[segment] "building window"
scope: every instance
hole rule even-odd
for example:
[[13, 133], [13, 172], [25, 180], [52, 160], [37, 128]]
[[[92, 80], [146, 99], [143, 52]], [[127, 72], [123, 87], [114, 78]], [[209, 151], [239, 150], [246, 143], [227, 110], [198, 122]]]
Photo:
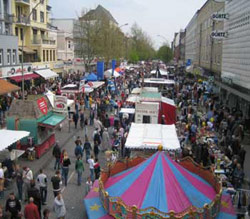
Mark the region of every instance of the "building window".
[[46, 50], [46, 60], [48, 63], [49, 59], [49, 50]]
[[3, 64], [3, 49], [0, 49], [0, 66], [4, 65]]
[[18, 29], [19, 28], [15, 27], [15, 35], [18, 36]]
[[7, 65], [10, 65], [11, 63], [11, 50], [7, 50]]
[[45, 31], [42, 31], [41, 29], [41, 38], [44, 39], [45, 37]]
[[37, 21], [37, 10], [35, 9], [33, 9], [32, 19], [35, 21]]
[[44, 12], [41, 11], [40, 14], [40, 22], [44, 23]]
[[45, 50], [43, 50], [43, 61], [47, 60], [45, 59], [46, 53], [45, 55]]
[[12, 53], [12, 64], [16, 64], [16, 59], [17, 53], [16, 55], [16, 50], [13, 50]]
[[71, 47], [71, 41], [68, 41], [68, 49], [72, 48]]
[[50, 50], [50, 61], [53, 61], [52, 57], [53, 59], [52, 54], [52, 50]]
[[55, 54], [55, 50], [53, 50], [53, 61], [56, 61]]
[[20, 28], [20, 39], [23, 40], [24, 39], [23, 32], [23, 28]]

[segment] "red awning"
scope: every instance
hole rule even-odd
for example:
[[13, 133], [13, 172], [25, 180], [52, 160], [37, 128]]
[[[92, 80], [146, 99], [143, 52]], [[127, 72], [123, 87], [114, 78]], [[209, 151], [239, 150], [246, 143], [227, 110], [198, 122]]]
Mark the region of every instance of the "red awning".
[[30, 74], [24, 74], [24, 76], [20, 75], [21, 76], [14, 76], [10, 77], [10, 79], [16, 81], [17, 82], [21, 82], [22, 81], [22, 77], [24, 77], [24, 80], [29, 80], [37, 78], [41, 77], [40, 76], [36, 74], [32, 73]]

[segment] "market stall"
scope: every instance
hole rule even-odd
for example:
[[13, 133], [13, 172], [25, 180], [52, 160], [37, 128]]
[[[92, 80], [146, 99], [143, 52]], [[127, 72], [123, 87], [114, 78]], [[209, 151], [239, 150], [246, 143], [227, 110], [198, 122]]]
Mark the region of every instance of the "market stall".
[[126, 148], [136, 150], [153, 149], [157, 149], [159, 145], [163, 145], [163, 150], [175, 150], [180, 149], [180, 145], [178, 137], [176, 131], [175, 125], [171, 125], [149, 124], [142, 124], [132, 123], [127, 139], [125, 145]]
[[173, 100], [165, 97], [162, 97], [161, 106], [161, 113], [162, 119], [163, 119], [165, 124], [169, 125], [177, 123], [176, 122], [176, 106]]
[[115, 218], [152, 218], [152, 217], [161, 219], [166, 218], [203, 218], [232, 219], [236, 218], [230, 197], [226, 194], [222, 192], [221, 184], [211, 171], [203, 168], [194, 163], [191, 159], [187, 159], [176, 162], [163, 152], [157, 152], [147, 159], [139, 157], [125, 161], [118, 161], [110, 167], [106, 172], [102, 172], [99, 181], [95, 182], [93, 187], [89, 194], [85, 197], [84, 202], [87, 212], [88, 217], [97, 219], [104, 218], [110, 219]]
[[12, 103], [8, 113], [7, 120], [7, 129], [12, 130], [19, 130], [26, 131], [30, 132], [30, 137], [28, 140], [27, 138], [21, 141], [20, 149], [25, 150], [28, 148], [34, 147], [36, 153], [36, 157], [39, 158], [51, 147], [55, 144], [55, 134], [54, 129], [59, 126], [59, 124], [63, 122], [66, 117], [65, 115], [55, 113], [52, 111], [53, 109], [47, 97], [45, 96], [37, 96], [29, 96], [27, 100], [14, 100]]
[[20, 90], [21, 89], [17, 86], [13, 84], [9, 83], [9, 82], [2, 79], [0, 79], [0, 95], [3, 95], [13, 92]]

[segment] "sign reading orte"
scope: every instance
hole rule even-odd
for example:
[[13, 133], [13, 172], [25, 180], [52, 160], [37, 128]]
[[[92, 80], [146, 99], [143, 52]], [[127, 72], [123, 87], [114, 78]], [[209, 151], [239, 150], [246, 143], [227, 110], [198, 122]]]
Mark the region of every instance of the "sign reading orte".
[[222, 31], [216, 30], [218, 31], [214, 31], [211, 33], [211, 37], [214, 39], [216, 39], [220, 40], [224, 39], [228, 37], [228, 32]]
[[215, 21], [223, 21], [228, 19], [229, 18], [229, 14], [227, 13], [215, 13], [213, 14], [212, 14], [211, 18]]

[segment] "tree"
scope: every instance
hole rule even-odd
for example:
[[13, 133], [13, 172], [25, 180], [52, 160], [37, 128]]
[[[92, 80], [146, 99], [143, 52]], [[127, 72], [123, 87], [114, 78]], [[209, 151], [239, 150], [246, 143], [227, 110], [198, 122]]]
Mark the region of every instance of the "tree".
[[157, 57], [163, 61], [163, 62], [167, 63], [172, 60], [173, 57], [173, 53], [171, 49], [168, 45], [165, 45], [161, 46], [157, 52]]
[[[130, 61], [134, 62], [133, 61], [138, 59], [141, 60], [148, 60], [153, 58], [155, 53], [155, 52], [151, 38], [135, 23], [131, 28], [131, 34], [129, 46], [129, 54]], [[130, 59], [132, 58], [133, 60]]]

